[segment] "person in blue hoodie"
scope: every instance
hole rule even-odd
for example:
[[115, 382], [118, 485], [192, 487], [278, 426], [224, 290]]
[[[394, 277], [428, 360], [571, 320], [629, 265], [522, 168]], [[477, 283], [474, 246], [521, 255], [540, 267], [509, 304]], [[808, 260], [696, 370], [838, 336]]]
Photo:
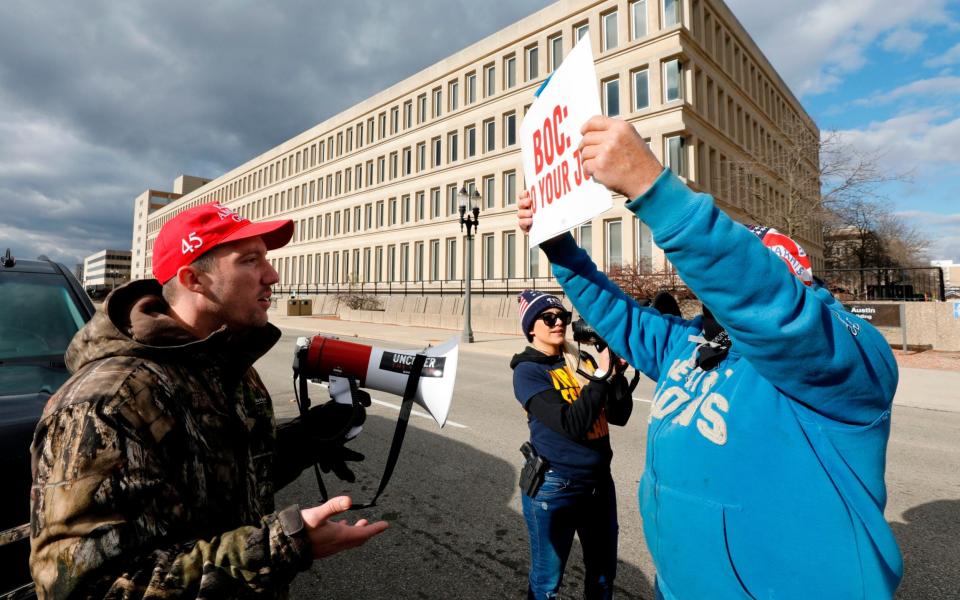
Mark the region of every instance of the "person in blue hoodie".
[[[585, 171], [603, 185], [629, 199], [626, 206], [651, 229], [657, 245], [709, 311], [691, 320], [662, 315], [635, 302], [603, 275], [567, 233], [541, 245], [553, 265], [553, 272], [572, 302], [615, 352], [657, 383], [648, 421], [645, 467], [638, 492], [645, 537], [657, 571], [656, 597], [682, 600], [758, 598], [891, 599], [903, 573], [898, 545], [883, 515], [886, 498], [884, 474], [892, 404], [899, 373], [889, 345], [874, 327], [846, 311], [824, 287], [796, 275], [807, 275], [800, 247], [765, 229], [753, 232], [718, 209], [709, 195], [693, 192], [658, 162], [632, 124], [598, 116], [585, 124], [580, 149]], [[532, 222], [531, 200], [524, 193], [518, 203], [520, 227], [527, 232]]]
[[[632, 408], [632, 399], [618, 359], [614, 364], [612, 377], [601, 379], [612, 368], [608, 349], [600, 353], [598, 371], [588, 356], [581, 356], [578, 348], [566, 339], [566, 329], [571, 321], [571, 314], [556, 296], [535, 290], [524, 290], [518, 297], [521, 326], [532, 345], [511, 359], [515, 396], [526, 412], [530, 434], [529, 450], [545, 460], [538, 489], [526, 489], [522, 495], [522, 507], [529, 534], [531, 565], [528, 581], [528, 600], [549, 600], [557, 597], [575, 533], [579, 536], [584, 560], [584, 597], [590, 600], [612, 599], [617, 565], [618, 522], [616, 512], [616, 493], [610, 470], [612, 455], [608, 424], [625, 425]], [[578, 371], [590, 372], [599, 381], [588, 381]]]

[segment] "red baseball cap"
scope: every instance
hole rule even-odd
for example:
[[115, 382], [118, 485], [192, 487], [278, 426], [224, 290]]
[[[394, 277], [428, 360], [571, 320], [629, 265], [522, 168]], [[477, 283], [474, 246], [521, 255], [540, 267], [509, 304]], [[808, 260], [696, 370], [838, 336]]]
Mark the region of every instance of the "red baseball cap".
[[184, 211], [176, 216], [162, 227], [154, 243], [152, 269], [155, 277], [162, 285], [174, 277], [181, 266], [189, 265], [202, 255], [222, 244], [260, 236], [269, 250], [281, 247], [287, 244], [293, 236], [294, 228], [292, 220], [253, 222], [219, 203], [210, 203]]

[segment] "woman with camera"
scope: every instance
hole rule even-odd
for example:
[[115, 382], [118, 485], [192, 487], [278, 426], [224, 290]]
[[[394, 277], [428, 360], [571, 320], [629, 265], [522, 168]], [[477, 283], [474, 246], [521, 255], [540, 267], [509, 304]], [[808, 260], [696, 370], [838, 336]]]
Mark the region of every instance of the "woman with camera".
[[[527, 412], [531, 439], [522, 447], [526, 460], [521, 475], [522, 506], [528, 529], [531, 552], [528, 598], [537, 600], [556, 597], [575, 532], [580, 537], [585, 569], [584, 597], [590, 599], [612, 598], [616, 572], [618, 527], [615, 490], [610, 471], [612, 454], [607, 424], [625, 425], [632, 407], [632, 399], [622, 371], [625, 364], [617, 358], [613, 366], [608, 348], [599, 354], [597, 365], [566, 338], [566, 328], [572, 317], [556, 296], [533, 290], [526, 290], [518, 296], [521, 324], [530, 345], [511, 360], [516, 398]], [[594, 370], [589, 380], [582, 374]]]

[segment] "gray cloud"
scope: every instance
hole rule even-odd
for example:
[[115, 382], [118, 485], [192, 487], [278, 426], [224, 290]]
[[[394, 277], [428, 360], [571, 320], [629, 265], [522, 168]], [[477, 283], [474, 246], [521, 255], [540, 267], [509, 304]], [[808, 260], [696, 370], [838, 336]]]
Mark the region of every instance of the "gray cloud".
[[545, 0], [493, 0], [484, 3], [456, 0], [411, 3], [347, 2], [294, 0], [281, 4], [242, 1], [117, 3], [103, 0], [78, 3], [7, 2], [0, 26], [0, 245], [25, 258], [43, 253], [71, 265], [98, 248], [131, 246], [132, 200], [147, 187], [166, 188], [179, 173], [213, 177], [548, 4]]

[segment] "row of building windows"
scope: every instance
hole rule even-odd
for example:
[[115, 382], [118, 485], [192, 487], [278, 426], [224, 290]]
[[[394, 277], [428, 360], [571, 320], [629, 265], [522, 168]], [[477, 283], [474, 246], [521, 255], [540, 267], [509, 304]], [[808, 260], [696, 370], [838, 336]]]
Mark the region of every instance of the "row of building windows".
[[[202, 203], [213, 201], [227, 202], [298, 174], [370, 144], [382, 142], [392, 137], [472, 105], [478, 101], [478, 94], [484, 99], [492, 98], [498, 93], [513, 89], [520, 82], [518, 60], [522, 55], [524, 62], [522, 70], [526, 84], [542, 78], [539, 41], [526, 45], [520, 42], [521, 49], [510, 49], [501, 58], [473, 67], [445, 84], [415, 91], [392, 107], [371, 114], [335, 132], [315, 140], [204, 195]], [[627, 28], [631, 40], [638, 40], [650, 34], [649, 10], [654, 4], [659, 7], [660, 23], [663, 28], [670, 28], [681, 23], [681, 2], [677, 0], [632, 0], [600, 13], [600, 49], [603, 53], [620, 47], [620, 10], [625, 8]], [[547, 71], [553, 71], [562, 61], [565, 50], [563, 29], [547, 37]], [[589, 18], [572, 24], [570, 31], [571, 47], [590, 31]]]
[[[463, 258], [458, 253], [458, 245], [465, 243], [462, 237], [446, 237], [426, 240], [271, 258], [270, 262], [280, 275], [280, 286], [324, 284], [436, 282], [462, 279], [464, 271]], [[480, 234], [480, 269], [476, 274], [486, 280], [506, 278], [532, 278], [550, 276], [548, 263], [542, 259], [539, 248], [530, 248], [528, 238], [514, 230]], [[603, 266], [608, 269], [624, 263], [622, 220], [617, 218], [603, 221]], [[653, 243], [649, 228], [634, 218], [635, 259], [642, 269], [652, 269]], [[593, 246], [593, 228], [590, 222], [574, 229], [574, 238], [591, 255]], [[518, 236], [525, 247], [522, 265], [518, 253]]]
[[734, 35], [708, 7], [704, 0], [691, 0], [691, 32], [693, 36], [705, 50], [705, 55], [715, 61], [744, 94], [753, 100], [763, 113], [767, 115], [777, 124], [783, 123], [786, 119], [796, 118], [796, 112], [778, 91], [779, 86], [771, 82], [764, 72], [742, 47]]

